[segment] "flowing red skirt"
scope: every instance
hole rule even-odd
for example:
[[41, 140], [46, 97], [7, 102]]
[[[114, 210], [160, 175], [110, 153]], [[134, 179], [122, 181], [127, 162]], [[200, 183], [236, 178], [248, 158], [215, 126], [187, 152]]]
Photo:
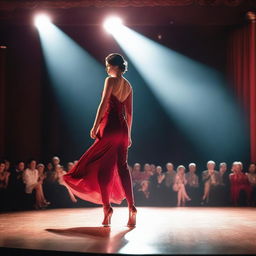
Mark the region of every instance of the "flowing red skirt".
[[97, 135], [97, 139], [81, 157], [71, 170], [63, 176], [63, 178], [66, 184], [71, 190], [73, 194], [84, 200], [99, 204], [103, 204], [102, 197], [102, 186], [106, 192], [107, 191], [109, 197], [109, 201], [113, 203], [120, 204], [125, 197], [124, 190], [122, 186], [118, 170], [120, 167], [120, 163], [127, 162], [128, 135], [128, 127], [121, 108], [121, 103], [113, 96], [111, 99], [108, 109], [101, 121]]

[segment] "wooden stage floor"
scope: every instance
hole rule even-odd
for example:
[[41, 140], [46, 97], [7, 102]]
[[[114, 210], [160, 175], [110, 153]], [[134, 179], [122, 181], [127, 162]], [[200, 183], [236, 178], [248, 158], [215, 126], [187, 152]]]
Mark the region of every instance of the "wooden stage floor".
[[103, 213], [101, 207], [89, 208], [57, 209], [48, 210], [0, 213], [0, 247], [30, 249], [46, 251], [59, 251], [95, 253], [100, 254], [106, 253], [133, 254], [256, 254], [256, 208], [192, 207], [172, 207], [138, 207], [137, 222], [136, 228], [130, 230], [126, 225], [128, 217], [128, 209], [123, 207], [114, 207], [114, 211], [111, 228], [101, 227]]

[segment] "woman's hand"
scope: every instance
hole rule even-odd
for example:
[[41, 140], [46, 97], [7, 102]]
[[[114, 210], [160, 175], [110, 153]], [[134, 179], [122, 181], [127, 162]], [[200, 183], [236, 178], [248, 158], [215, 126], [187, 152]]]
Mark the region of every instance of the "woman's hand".
[[92, 139], [96, 139], [97, 136], [96, 136], [98, 128], [97, 129], [94, 127], [93, 127], [90, 132], [90, 136]]
[[131, 136], [129, 136], [128, 141], [128, 148], [130, 148], [132, 144]]

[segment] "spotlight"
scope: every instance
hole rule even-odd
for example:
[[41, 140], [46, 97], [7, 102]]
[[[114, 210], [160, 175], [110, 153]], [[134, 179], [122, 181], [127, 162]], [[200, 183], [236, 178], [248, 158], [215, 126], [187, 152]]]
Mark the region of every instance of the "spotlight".
[[35, 26], [39, 29], [47, 27], [51, 22], [51, 21], [50, 17], [44, 14], [38, 14], [40, 15], [36, 15], [34, 22]]
[[122, 20], [118, 17], [110, 17], [108, 18], [107, 18], [103, 25], [103, 26], [106, 30], [107, 32], [112, 33], [113, 33], [123, 25]]

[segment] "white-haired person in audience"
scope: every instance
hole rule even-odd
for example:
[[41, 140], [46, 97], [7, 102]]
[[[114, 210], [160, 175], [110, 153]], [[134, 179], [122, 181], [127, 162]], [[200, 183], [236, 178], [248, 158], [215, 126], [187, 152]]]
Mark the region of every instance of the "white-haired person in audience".
[[177, 192], [177, 205], [178, 207], [182, 205], [183, 206], [185, 206], [186, 199], [188, 201], [192, 200], [191, 199], [188, 195], [185, 187], [187, 183], [187, 181], [185, 177], [185, 166], [181, 165], [180, 164], [177, 168], [177, 174], [176, 174], [173, 186], [173, 190]]
[[231, 199], [234, 206], [238, 206], [241, 193], [241, 192], [245, 192], [246, 199], [245, 200], [247, 205], [249, 205], [251, 201], [251, 194], [252, 190], [250, 185], [248, 177], [243, 171], [243, 166], [242, 162], [238, 161], [234, 161], [232, 167], [232, 172], [229, 176], [231, 188]]
[[[202, 199], [203, 200], [202, 204], [207, 203], [209, 203], [209, 199], [211, 204], [215, 204], [216, 203], [216, 199], [218, 195], [217, 187], [219, 186], [220, 182], [220, 177], [219, 172], [215, 170], [215, 167], [216, 165], [214, 161], [211, 160], [207, 162], [207, 170], [203, 171], [202, 174], [202, 179], [204, 186], [204, 191]], [[211, 196], [211, 200], [210, 198]]]
[[60, 158], [58, 156], [54, 156], [53, 158], [52, 156], [52, 161], [53, 167], [55, 167], [60, 164]]
[[172, 163], [168, 162], [166, 165], [166, 168], [167, 170], [165, 174], [165, 186], [168, 188], [172, 188], [172, 186], [173, 186], [176, 174], [176, 170], [175, 172], [174, 167]]
[[197, 168], [195, 163], [190, 163], [188, 167], [189, 170], [186, 174], [185, 172], [185, 177], [187, 181], [186, 188], [187, 193], [191, 199], [190, 205], [191, 205], [195, 206], [199, 204], [199, 199], [198, 201], [199, 193], [199, 181], [196, 171]]

